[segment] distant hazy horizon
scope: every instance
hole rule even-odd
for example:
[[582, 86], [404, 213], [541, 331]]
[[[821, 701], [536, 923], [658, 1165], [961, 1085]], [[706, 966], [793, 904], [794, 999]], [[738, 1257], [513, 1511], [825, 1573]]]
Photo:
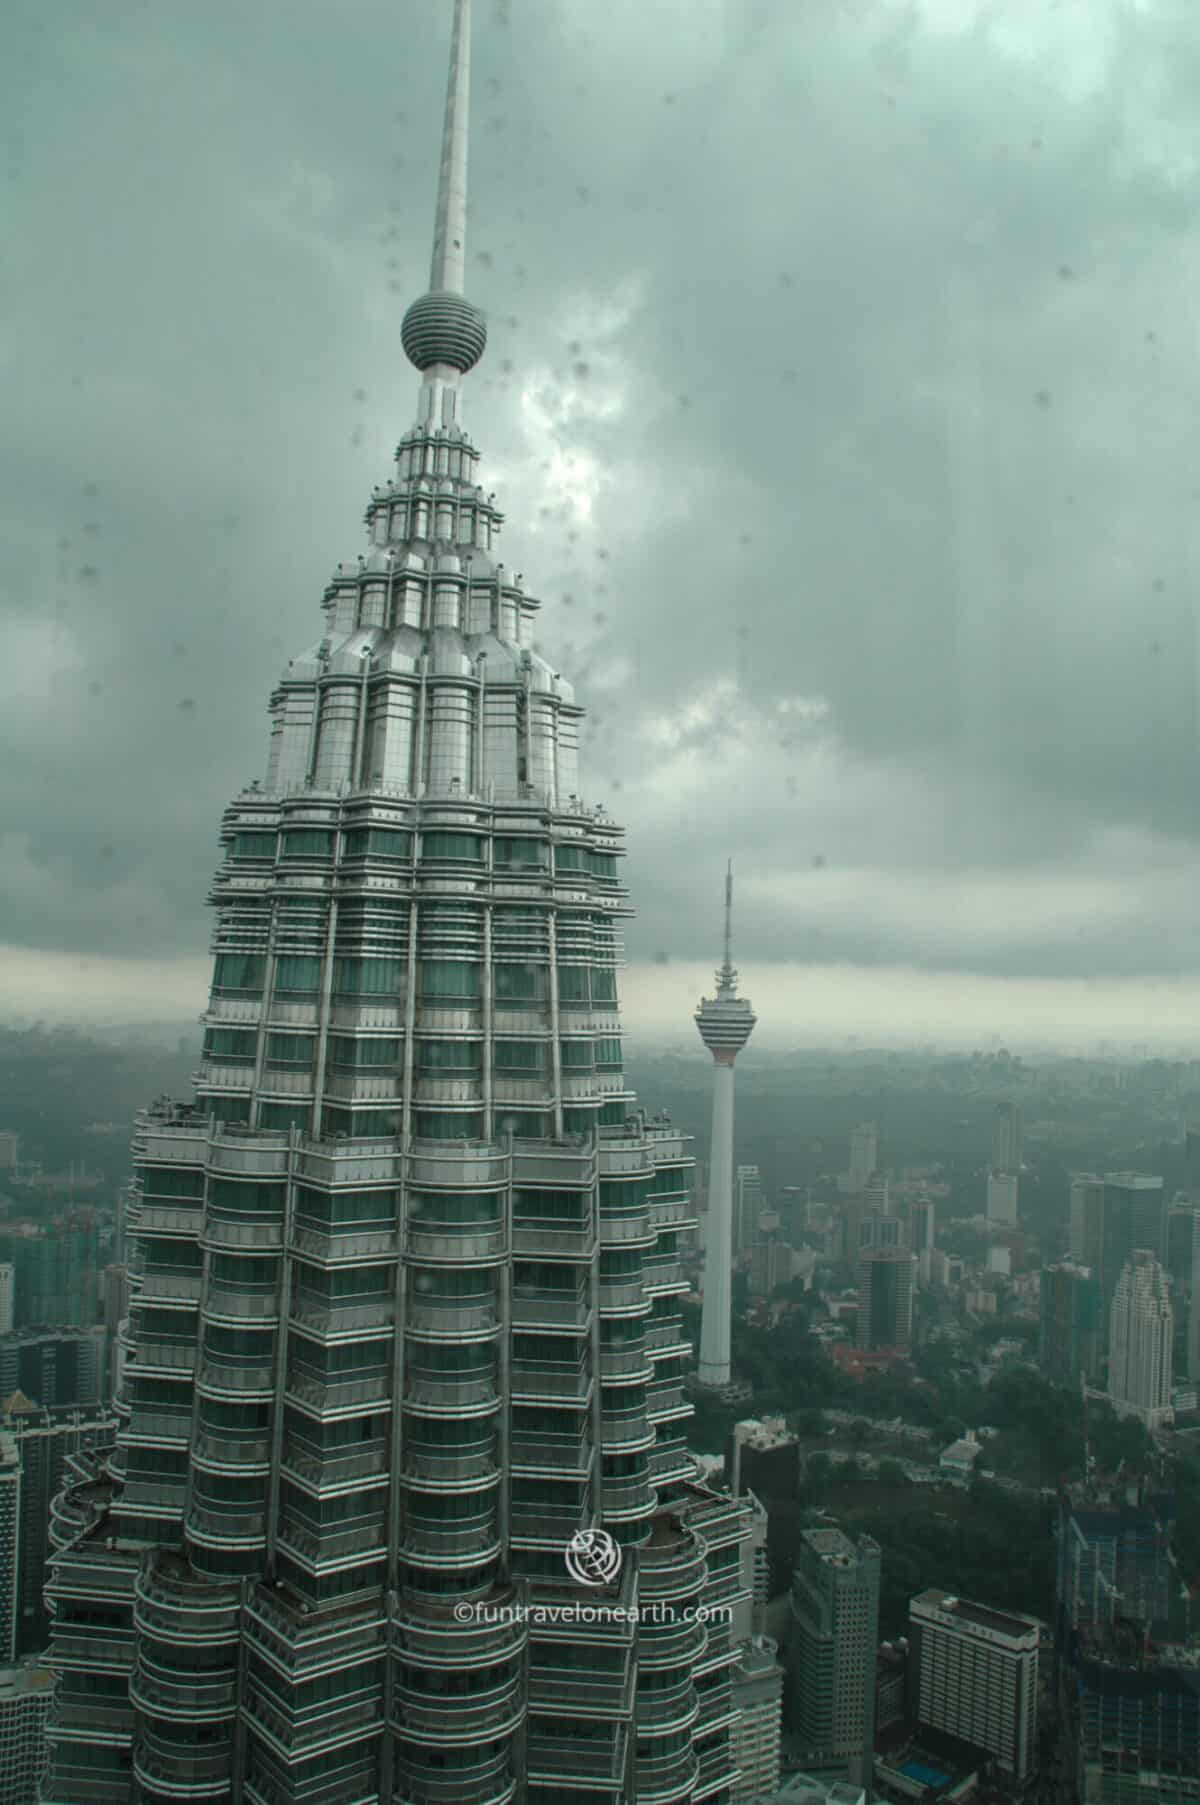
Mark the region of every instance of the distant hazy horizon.
[[[1142, 1048], [1183, 1058], [1200, 1056], [1200, 980], [1021, 980], [895, 968], [749, 964], [740, 967], [740, 982], [759, 1016], [754, 1045], [748, 1054], [825, 1046], [844, 1051], [850, 1046], [950, 1050], [1073, 1051], [1135, 1054]], [[191, 1032], [206, 1005], [212, 965], [208, 957], [172, 960], [83, 959], [70, 963], [0, 948], [0, 1024], [76, 1026], [83, 1030], [147, 1027]], [[713, 968], [700, 962], [632, 963], [619, 973], [623, 1026], [632, 1050], [704, 1054], [690, 1019], [697, 1002], [713, 988]]]

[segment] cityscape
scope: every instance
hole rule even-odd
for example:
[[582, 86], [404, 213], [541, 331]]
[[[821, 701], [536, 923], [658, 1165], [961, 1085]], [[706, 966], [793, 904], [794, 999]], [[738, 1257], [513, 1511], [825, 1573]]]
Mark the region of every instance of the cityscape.
[[[707, 831], [687, 880], [688, 923], [650, 959], [637, 940], [641, 826], [605, 790], [588, 698], [614, 680], [543, 626], [537, 521], [508, 521], [471, 432], [495, 369], [474, 170], [498, 156], [497, 77], [479, 78], [479, 41], [533, 29], [519, 9], [447, 0], [413, 39], [410, 83], [443, 93], [435, 196], [400, 184], [403, 233], [432, 232], [424, 289], [397, 297], [393, 333], [416, 394], [389, 472], [365, 494], [365, 537], [311, 603], [308, 644], [253, 673], [268, 714], [255, 773], [211, 809], [210, 944], [197, 1025], [168, 984], [107, 1017], [13, 994], [0, 1012], [0, 1805], [1148, 1805], [1200, 1805], [1200, 1047], [1187, 1024], [1001, 1035], [992, 1020], [820, 1033], [773, 971], [763, 904], [765, 841]], [[187, 804], [157, 801], [151, 739], [137, 758], [150, 812], [202, 816], [216, 764], [197, 766]], [[719, 742], [719, 710], [692, 725]]]

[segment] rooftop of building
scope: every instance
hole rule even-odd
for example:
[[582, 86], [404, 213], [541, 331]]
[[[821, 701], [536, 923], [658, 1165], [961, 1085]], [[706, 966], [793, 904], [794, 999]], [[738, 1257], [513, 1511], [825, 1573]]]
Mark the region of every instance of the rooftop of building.
[[966, 1624], [1011, 1636], [1019, 1637], [1039, 1629], [1038, 1621], [1030, 1617], [1005, 1612], [946, 1593], [936, 1588], [930, 1588], [914, 1597], [910, 1602], [910, 1607], [924, 1606], [958, 1618]]
[[813, 1774], [802, 1772], [785, 1776], [781, 1781], [779, 1789], [770, 1793], [752, 1795], [748, 1805], [870, 1805], [870, 1795], [860, 1787], [845, 1781], [829, 1782]]
[[790, 1431], [783, 1416], [765, 1416], [761, 1418], [748, 1418], [738, 1421], [734, 1427], [735, 1437], [747, 1448], [758, 1451], [764, 1451], [794, 1444], [797, 1438], [794, 1432]]
[[779, 1658], [779, 1648], [773, 1637], [758, 1635], [739, 1645], [734, 1671], [736, 1677], [746, 1680], [754, 1680], [782, 1673]]
[[952, 1465], [973, 1465], [982, 1453], [982, 1446], [973, 1430], [968, 1430], [965, 1435], [948, 1445], [940, 1454], [940, 1461]]
[[48, 1694], [53, 1686], [54, 1676], [50, 1668], [32, 1663], [0, 1668], [0, 1703], [30, 1695]]
[[860, 1549], [839, 1527], [805, 1530], [802, 1537], [803, 1542], [825, 1563], [834, 1566], [845, 1566], [857, 1561]]

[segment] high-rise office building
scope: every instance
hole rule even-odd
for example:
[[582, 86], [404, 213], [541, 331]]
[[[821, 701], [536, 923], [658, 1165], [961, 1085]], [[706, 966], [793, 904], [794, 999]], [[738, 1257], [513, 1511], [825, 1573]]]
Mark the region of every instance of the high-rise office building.
[[866, 1785], [873, 1766], [875, 1678], [881, 1560], [880, 1546], [866, 1535], [854, 1541], [838, 1528], [805, 1530], [793, 1579], [787, 1657], [790, 1716], [794, 1752], [801, 1767], [822, 1777], [843, 1777]]
[[1173, 1376], [1174, 1318], [1167, 1275], [1151, 1251], [1137, 1249], [1125, 1264], [1116, 1285], [1111, 1310], [1108, 1374], [1108, 1394], [1118, 1414], [1136, 1416], [1150, 1429], [1172, 1421], [1171, 1396]]
[[38, 1405], [49, 1407], [94, 1405], [100, 1401], [104, 1348], [103, 1328], [88, 1329], [24, 1329], [0, 1338], [0, 1402], [18, 1390]]
[[866, 1351], [905, 1353], [911, 1348], [914, 1294], [917, 1270], [917, 1257], [904, 1247], [885, 1245], [865, 1248], [860, 1257], [860, 1299], [855, 1338], [859, 1348]]
[[1177, 1195], [1166, 1207], [1164, 1249], [1162, 1260], [1173, 1287], [1173, 1293], [1190, 1293], [1195, 1214], [1200, 1207]]
[[878, 1168], [878, 1129], [875, 1123], [863, 1123], [851, 1130], [849, 1140], [849, 1168], [845, 1176], [845, 1187], [851, 1191], [860, 1191], [865, 1189]]
[[1010, 1101], [998, 1103], [993, 1115], [990, 1171], [999, 1174], [1018, 1174], [1022, 1163], [1023, 1139], [1021, 1111], [1019, 1105]]
[[1161, 1261], [1167, 1220], [1162, 1177], [1131, 1173], [1110, 1173], [1100, 1177], [1088, 1174], [1072, 1175], [1069, 1205], [1069, 1254], [1074, 1261], [1090, 1268], [1100, 1287], [1107, 1336], [1112, 1298], [1121, 1269], [1136, 1249], [1148, 1249]]
[[915, 1684], [916, 1714], [919, 1724], [950, 1735], [991, 1756], [1000, 1770], [1018, 1781], [1026, 1780], [1035, 1759], [1038, 1701], [1039, 1626], [1035, 1620], [974, 1603], [932, 1588], [914, 1597], [910, 1603], [910, 1636]]
[[1040, 1324], [1039, 1357], [1043, 1375], [1056, 1384], [1076, 1389], [1082, 1381], [1093, 1385], [1099, 1377], [1104, 1337], [1103, 1314], [1099, 1285], [1088, 1268], [1067, 1259], [1043, 1267], [1040, 1277]]
[[779, 1786], [781, 1767], [781, 1724], [784, 1672], [779, 1662], [777, 1645], [771, 1637], [760, 1634], [739, 1645], [737, 1661], [733, 1669], [733, 1699], [738, 1715], [733, 1727], [733, 1754], [737, 1772], [731, 1796], [731, 1805], [751, 1805], [769, 1795]]
[[871, 1213], [860, 1218], [858, 1225], [858, 1249], [860, 1258], [869, 1250], [880, 1248], [902, 1248], [907, 1246], [903, 1223], [899, 1217]]
[[754, 1299], [769, 1300], [782, 1287], [788, 1284], [793, 1274], [794, 1249], [779, 1234], [763, 1234], [751, 1245], [748, 1277], [750, 1294]]
[[741, 1490], [742, 1443], [736, 1428], [731, 1455], [731, 1487], [748, 1511], [747, 1533], [740, 1550], [741, 1596], [732, 1613], [732, 1637], [739, 1653], [732, 1674], [732, 1707], [739, 1713], [732, 1727], [732, 1751], [738, 1774], [731, 1797], [732, 1805], [742, 1805], [772, 1791], [779, 1784], [784, 1671], [780, 1665], [776, 1641], [763, 1633], [769, 1585], [768, 1522], [766, 1510], [753, 1492]]
[[1017, 1224], [1019, 1213], [1019, 1176], [1015, 1173], [989, 1172], [987, 1180], [986, 1205], [986, 1216], [989, 1223], [1011, 1226]]
[[702, 1001], [694, 1016], [702, 1039], [713, 1058], [713, 1092], [708, 1215], [698, 1376], [704, 1386], [720, 1389], [731, 1383], [730, 1347], [732, 1296], [732, 1204], [735, 1060], [749, 1039], [756, 1021], [749, 1001], [737, 995], [737, 973], [732, 964], [732, 868], [726, 874], [725, 901], [724, 960], [716, 975], [716, 997]]
[[1200, 1127], [1186, 1127], [1184, 1137], [1184, 1188], [1189, 1199], [1200, 1207]]
[[623, 1076], [617, 999], [620, 831], [581, 797], [574, 692], [531, 645], [537, 603], [496, 557], [499, 516], [459, 417], [459, 382], [485, 349], [483, 316], [464, 297], [469, 0], [457, 0], [430, 291], [405, 314], [402, 343], [421, 373], [418, 419], [368, 504], [369, 552], [333, 575], [321, 640], [288, 667], [274, 696], [267, 772], [227, 810], [214, 892], [216, 956], [196, 1105], [159, 1104], [139, 1119], [129, 1226], [134, 1284], [116, 1451], [76, 1460], [81, 1479], [55, 1500], [51, 1659], [57, 1670], [47, 1800], [56, 1805], [161, 1800], [432, 1805], [551, 1805], [575, 1788], [596, 1802], [723, 1797], [733, 1784], [730, 1630], [695, 1607], [738, 1598], [745, 1506], [701, 1484], [684, 1444], [678, 1231], [689, 1219], [690, 1152], [681, 1133], [637, 1114]]
[[0, 1224], [0, 1262], [14, 1266], [14, 1327], [89, 1327], [96, 1319], [99, 1295], [100, 1247], [99, 1219], [93, 1210], [76, 1207], [44, 1223], [21, 1220]]
[[733, 1194], [733, 1249], [735, 1253], [744, 1252], [754, 1241], [758, 1232], [760, 1214], [766, 1204], [759, 1167], [755, 1165], [739, 1165], [736, 1169]]
[[1187, 1343], [1188, 1375], [1191, 1379], [1200, 1381], [1200, 1207], [1193, 1214], [1192, 1268], [1190, 1294], [1188, 1306], [1188, 1330]]
[[4, 1431], [14, 1443], [20, 1468], [20, 1501], [16, 1550], [15, 1657], [38, 1655], [44, 1652], [51, 1627], [44, 1597], [51, 1540], [52, 1504], [76, 1455], [111, 1445], [118, 1421], [111, 1411], [97, 1407], [42, 1409], [18, 1393], [5, 1401]]
[[46, 1726], [52, 1697], [53, 1675], [50, 1669], [37, 1663], [0, 1667], [0, 1797], [6, 1805], [35, 1805], [46, 1762]]
[[932, 1277], [931, 1265], [936, 1235], [936, 1210], [934, 1200], [930, 1198], [917, 1198], [911, 1204], [909, 1210], [909, 1247], [918, 1259], [918, 1276], [921, 1283], [928, 1285]]
[[11, 1664], [15, 1660], [19, 1619], [19, 1598], [20, 1586], [19, 1563], [21, 1510], [21, 1462], [15, 1436], [0, 1430], [0, 1667]]
[[861, 1187], [844, 1193], [839, 1202], [840, 1242], [836, 1250], [840, 1258], [852, 1266], [860, 1256], [860, 1224], [870, 1218], [887, 1218], [892, 1216], [888, 1176], [876, 1170]]
[[0, 1335], [8, 1335], [14, 1326], [15, 1282], [15, 1269], [12, 1262], [0, 1262]]

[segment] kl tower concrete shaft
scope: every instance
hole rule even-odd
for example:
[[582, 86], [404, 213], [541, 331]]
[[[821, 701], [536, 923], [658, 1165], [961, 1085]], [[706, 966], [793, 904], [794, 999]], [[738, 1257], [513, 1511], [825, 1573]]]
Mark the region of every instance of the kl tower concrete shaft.
[[737, 996], [737, 973], [732, 964], [732, 864], [726, 874], [723, 964], [716, 974], [716, 998], [703, 999], [695, 1015], [699, 1033], [715, 1059], [708, 1209], [699, 1370], [700, 1383], [713, 1389], [728, 1386], [731, 1379], [730, 1354], [732, 1255], [732, 1224], [734, 1073], [736, 1057], [748, 1040], [757, 1020], [748, 999]]

